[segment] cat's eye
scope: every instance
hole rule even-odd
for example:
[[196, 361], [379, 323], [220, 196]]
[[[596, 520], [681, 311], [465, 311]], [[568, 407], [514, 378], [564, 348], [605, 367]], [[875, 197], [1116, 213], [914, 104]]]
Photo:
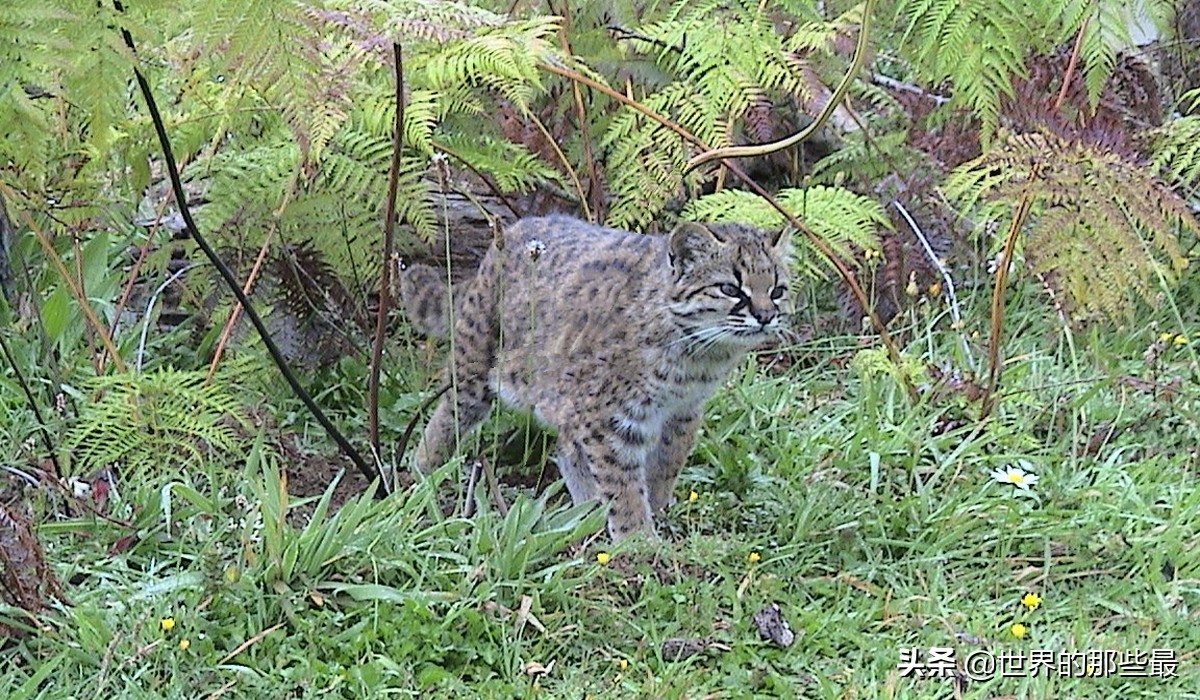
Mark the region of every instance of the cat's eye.
[[733, 284], [726, 283], [719, 285], [719, 291], [723, 294], [735, 298], [739, 298], [744, 295], [740, 287]]
[[783, 286], [776, 286], [770, 293], [770, 298], [777, 301], [781, 299], [785, 296], [787, 289]]

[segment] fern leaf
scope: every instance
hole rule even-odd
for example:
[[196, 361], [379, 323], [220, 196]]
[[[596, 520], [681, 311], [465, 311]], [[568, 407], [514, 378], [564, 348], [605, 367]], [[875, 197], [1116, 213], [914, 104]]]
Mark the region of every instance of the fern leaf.
[[[854, 18], [853, 10], [834, 22], [820, 22], [810, 7], [804, 18], [808, 21], [792, 34], [782, 33], [763, 4], [747, 0], [728, 2], [676, 2], [664, 20], [643, 27], [632, 43], [634, 49], [653, 57], [657, 66], [673, 78], [641, 101], [646, 107], [678, 123], [709, 147], [729, 146], [751, 134], [770, 133], [770, 125], [763, 123], [771, 105], [795, 101], [810, 103], [818, 92], [812, 89], [814, 73], [807, 53], [828, 53], [848, 18]], [[608, 216], [612, 224], [636, 229], [652, 220], [669, 202], [714, 176], [695, 173], [684, 178], [679, 167], [694, 154], [692, 146], [681, 141], [678, 135], [656, 123], [627, 112], [614, 119], [599, 143], [605, 153], [614, 199]]]
[[1069, 141], [1050, 134], [1010, 135], [979, 158], [960, 167], [945, 181], [946, 194], [979, 211], [980, 204], [999, 205], [977, 219], [992, 222], [1001, 210], [1011, 212], [1018, 201], [1028, 198], [1032, 204], [1024, 252], [1036, 273], [1055, 272], [1077, 307], [1116, 319], [1131, 313], [1137, 300], [1150, 301], [1160, 280], [1173, 284], [1186, 265], [1177, 237], [1183, 229], [1200, 235], [1200, 227], [1183, 201], [1142, 167], [1094, 145]]
[[[890, 223], [880, 203], [839, 187], [816, 186], [804, 189], [784, 189], [775, 196], [780, 204], [827, 244], [842, 258], [849, 258], [853, 247], [877, 249], [880, 244], [876, 232], [881, 227], [890, 227]], [[777, 230], [787, 225], [786, 219], [755, 194], [740, 190], [724, 190], [695, 200], [684, 209], [683, 218], [700, 221], [739, 221], [770, 230]], [[811, 244], [805, 236], [794, 239], [794, 255], [798, 269], [806, 275], [823, 276], [833, 268]]]
[[240, 402], [217, 383], [206, 383], [204, 372], [188, 372], [166, 369], [138, 375], [127, 374], [98, 377], [89, 382], [89, 388], [101, 397], [84, 408], [76, 425], [68, 432], [66, 446], [75, 457], [74, 464], [83, 471], [98, 469], [118, 462], [129, 478], [142, 478], [154, 469], [160, 471], [186, 467], [210, 454], [232, 455], [238, 447], [238, 428], [247, 429], [249, 424], [241, 414]]
[[551, 41], [559, 30], [559, 20], [555, 17], [539, 17], [467, 38], [451, 44], [431, 57], [425, 67], [425, 73], [431, 85], [438, 89], [464, 84], [484, 86], [495, 90], [521, 110], [527, 112], [533, 95], [541, 86], [537, 65], [556, 56], [558, 51]]
[[1173, 120], [1157, 130], [1152, 136], [1152, 165], [1158, 173], [1179, 188], [1194, 195], [1200, 186], [1200, 116], [1190, 116]]

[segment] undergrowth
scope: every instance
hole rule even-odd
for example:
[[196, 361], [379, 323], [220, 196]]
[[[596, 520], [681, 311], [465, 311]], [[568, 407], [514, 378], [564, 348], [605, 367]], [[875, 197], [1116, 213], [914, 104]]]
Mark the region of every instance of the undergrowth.
[[[662, 543], [633, 542], [613, 550], [601, 535], [603, 514], [567, 506], [560, 489], [507, 491], [507, 514], [497, 511], [484, 484], [474, 494], [481, 511], [472, 518], [442, 515], [443, 496], [459, 478], [460, 462], [382, 502], [363, 495], [331, 507], [332, 488], [318, 499], [288, 497], [281, 458], [260, 438], [244, 436], [245, 460], [233, 469], [210, 460], [190, 470], [124, 484], [111, 510], [129, 526], [85, 515], [47, 520], [39, 532], [68, 589], [66, 601], [33, 621], [8, 608], [3, 622], [39, 628], [5, 649], [4, 697], [591, 697], [596, 698], [847, 697], [1194, 697], [1196, 670], [1200, 492], [1195, 488], [1196, 398], [1189, 385], [1194, 359], [1187, 328], [1148, 323], [1116, 333], [1067, 332], [1027, 309], [1014, 313], [1004, 396], [994, 417], [982, 425], [954, 420], [968, 404], [964, 387], [947, 380], [930, 383], [915, 406], [892, 377], [850, 360], [861, 351], [856, 336], [828, 336], [765, 364], [750, 362], [711, 403], [697, 449], [681, 479]], [[951, 647], [961, 659], [973, 651], [1173, 649], [1178, 665], [1175, 678], [1135, 678], [1108, 672], [1073, 678], [1050, 675], [959, 681], [900, 676], [901, 648]], [[970, 325], [959, 332], [935, 329], [942, 310], [925, 303], [908, 317], [912, 337], [905, 354], [935, 365], [984, 352]], [[760, 639], [751, 617], [772, 601], [779, 604], [798, 641], [785, 650]], [[664, 654], [664, 642], [703, 639], [710, 651], [682, 661]], [[1028, 491], [997, 481], [991, 473], [1015, 466], [1039, 478]], [[1019, 603], [1031, 591], [1043, 601], [1032, 611]]]

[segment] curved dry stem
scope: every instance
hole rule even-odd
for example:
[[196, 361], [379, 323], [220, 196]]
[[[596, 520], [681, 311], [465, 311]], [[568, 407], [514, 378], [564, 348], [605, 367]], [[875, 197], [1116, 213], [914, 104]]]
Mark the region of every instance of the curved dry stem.
[[[753, 192], [762, 198], [786, 219], [790, 225], [805, 236], [818, 251], [827, 258], [850, 289], [862, 309], [866, 311], [873, 326], [885, 346], [891, 361], [899, 367], [901, 358], [898, 348], [871, 304], [854, 274], [825, 241], [818, 236], [742, 170], [732, 160], [722, 159], [720, 164], [736, 176]], [[708, 150], [708, 146], [687, 129], [631, 98], [595, 80], [564, 67], [547, 64], [538, 64], [541, 70], [581, 83], [629, 107], [680, 136], [696, 147]], [[913, 401], [919, 398], [915, 385], [903, 374], [906, 392]]]
[[543, 122], [535, 115], [530, 112], [529, 117], [543, 135], [564, 167], [575, 188], [587, 219], [592, 221], [592, 216], [586, 193], [583, 188], [576, 172], [569, 160]]
[[[226, 322], [214, 351], [208, 372], [205, 379], [205, 384], [210, 383], [213, 378], [218, 367], [228, 341], [241, 314], [242, 308], [240, 304], [235, 304]], [[275, 231], [275, 227], [268, 229], [267, 234], [243, 287], [243, 293], [249, 295], [254, 285], [271, 244]]]
[[765, 155], [794, 146], [809, 138], [826, 123], [845, 97], [851, 84], [860, 72], [865, 62], [871, 15], [875, 0], [865, 0], [862, 20], [851, 65], [832, 95], [814, 121], [801, 131], [787, 138], [770, 143], [747, 146], [732, 146], [710, 150], [691, 159], [684, 167], [685, 174], [698, 166], [714, 160]]
[[[603, 203], [598, 185], [599, 179], [591, 136], [587, 127], [588, 122], [581, 89], [579, 83], [571, 81], [573, 104], [576, 114], [584, 160], [586, 164], [590, 181], [589, 197], [584, 197], [585, 207], [590, 203], [591, 209], [589, 219], [596, 223], [602, 223], [603, 215]], [[573, 22], [569, 3], [564, 3], [560, 14], [564, 19], [563, 27], [559, 34], [560, 45], [566, 55], [574, 55], [568, 38]], [[586, 201], [593, 196], [593, 201]]]
[[1080, 54], [1085, 33], [1089, 23], [1090, 17], [1085, 17], [1079, 28], [1064, 76], [1061, 88], [1054, 105], [1054, 112], [1060, 111], [1064, 103], [1075, 72]]
[[1000, 354], [1000, 347], [1005, 300], [1004, 293], [1010, 265], [1019, 233], [1032, 205], [1032, 198], [1027, 192], [1019, 202], [1006, 237], [1005, 245], [996, 269], [996, 277], [991, 305], [989, 347], [989, 381], [981, 405], [981, 421], [990, 415], [994, 407], [996, 391], [1002, 370]]
[[22, 216], [54, 267], [67, 286], [69, 292], [78, 304], [88, 325], [99, 338], [105, 350], [112, 358], [117, 371], [122, 373], [126, 372], [126, 367], [107, 330], [96, 315], [82, 289], [68, 270], [46, 235], [26, 211], [21, 211]]

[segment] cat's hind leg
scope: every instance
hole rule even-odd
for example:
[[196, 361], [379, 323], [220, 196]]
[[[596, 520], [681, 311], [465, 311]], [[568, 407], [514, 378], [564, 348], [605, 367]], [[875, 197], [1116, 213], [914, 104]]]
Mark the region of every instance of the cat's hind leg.
[[493, 263], [490, 254], [485, 259], [480, 272], [468, 287], [454, 329], [452, 355], [445, 378], [450, 384], [447, 394], [440, 399], [424, 431], [422, 439], [415, 451], [415, 465], [420, 472], [429, 473], [446, 462], [457, 446], [457, 441], [475, 429], [488, 416], [494, 397], [487, 379], [495, 358], [497, 329], [496, 304], [491, 276]]

